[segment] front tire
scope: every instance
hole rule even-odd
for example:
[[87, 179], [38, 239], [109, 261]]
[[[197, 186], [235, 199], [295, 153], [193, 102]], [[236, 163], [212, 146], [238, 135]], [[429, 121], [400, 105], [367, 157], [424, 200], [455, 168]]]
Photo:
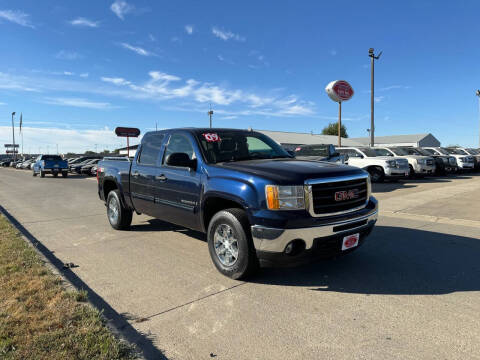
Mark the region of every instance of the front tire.
[[68, 173], [66, 172], [62, 172], [62, 177], [64, 178], [68, 177]]
[[233, 208], [220, 211], [214, 215], [209, 224], [207, 234], [209, 252], [212, 260], [218, 271], [224, 275], [233, 279], [238, 279], [245, 278], [255, 273], [258, 269], [259, 265], [250, 232], [250, 227], [246, 213], [243, 209]]
[[56, 177], [54, 178], [58, 177], [58, 173], [53, 173], [53, 175], [52, 173], [53, 177]]
[[120, 194], [119, 190], [112, 190], [108, 195], [106, 205], [107, 203], [107, 217], [111, 226], [117, 230], [125, 230], [129, 228], [132, 221], [133, 211], [128, 209], [124, 208], [120, 200]]
[[44, 171], [40, 171], [40, 175], [42, 179], [43, 178], [45, 177], [45, 172]]
[[37, 174], [34, 169], [32, 172], [33, 177], [36, 177], [37, 175]]
[[383, 169], [380, 169], [376, 167], [373, 167], [368, 170], [371, 178], [371, 181], [375, 183], [379, 183], [384, 181], [385, 175]]

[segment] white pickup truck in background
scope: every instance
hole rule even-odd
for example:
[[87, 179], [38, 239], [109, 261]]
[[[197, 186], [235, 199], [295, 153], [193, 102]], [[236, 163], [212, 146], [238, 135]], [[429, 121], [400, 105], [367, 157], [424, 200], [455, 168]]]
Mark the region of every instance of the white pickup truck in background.
[[409, 176], [409, 170], [408, 161], [402, 158], [387, 156], [378, 156], [372, 148], [364, 147], [343, 147], [341, 148], [336, 148], [338, 153], [349, 156], [347, 157], [346, 164], [364, 169], [369, 172], [372, 182], [382, 182], [386, 179], [395, 179], [404, 178]]
[[471, 156], [473, 158], [474, 162], [474, 168], [476, 169], [480, 169], [480, 153], [477, 149], [458, 147], [454, 147], [456, 148], [447, 148], [447, 151], [451, 151], [463, 155]]
[[409, 154], [408, 147], [375, 147], [374, 149], [378, 156], [390, 156], [399, 157], [407, 160], [409, 165], [411, 177], [416, 176], [420, 176], [428, 174], [434, 174], [435, 170], [435, 161], [433, 157], [424, 156], [420, 155], [415, 155]]
[[432, 149], [436, 154], [443, 155], [450, 155], [456, 158], [457, 164], [460, 170], [470, 170], [474, 168], [474, 157], [465, 152], [457, 149], [450, 149], [439, 147], [426, 147], [426, 149]]

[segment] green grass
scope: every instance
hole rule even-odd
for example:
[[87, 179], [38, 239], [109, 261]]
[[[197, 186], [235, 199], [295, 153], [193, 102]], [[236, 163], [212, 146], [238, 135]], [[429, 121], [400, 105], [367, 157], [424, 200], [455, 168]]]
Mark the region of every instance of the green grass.
[[48, 269], [34, 250], [23, 239], [4, 217], [0, 215], [0, 359], [36, 359], [46, 359], [50, 360], [61, 359], [131, 359], [135, 358], [131, 347], [115, 338], [105, 325], [101, 313], [85, 303], [88, 299], [86, 290], [66, 291], [62, 285], [62, 280]]

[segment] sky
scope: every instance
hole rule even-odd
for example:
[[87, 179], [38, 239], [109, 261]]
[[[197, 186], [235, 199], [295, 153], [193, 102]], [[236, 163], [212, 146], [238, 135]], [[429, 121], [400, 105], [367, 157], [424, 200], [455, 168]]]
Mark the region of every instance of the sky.
[[117, 126], [139, 127], [143, 133], [158, 128], [208, 126], [208, 109], [213, 108], [213, 126], [318, 133], [329, 123], [337, 121], [338, 105], [328, 98], [324, 88], [331, 80], [348, 80], [355, 92], [354, 96], [342, 105], [342, 117], [350, 137], [367, 136], [370, 125], [370, 47], [383, 52], [375, 67], [375, 135], [431, 133], [445, 145], [479, 146], [479, 101], [474, 92], [480, 87], [480, 56], [478, 16], [480, 5], [479, 1], [299, 1], [227, 1], [41, 0], [0, 0], [0, 144], [12, 142], [11, 113], [15, 111], [16, 143], [21, 138], [18, 127], [20, 112], [23, 118], [23, 144], [25, 152], [56, 152], [57, 144], [60, 152], [112, 149], [125, 145], [125, 139], [115, 137], [114, 130]]

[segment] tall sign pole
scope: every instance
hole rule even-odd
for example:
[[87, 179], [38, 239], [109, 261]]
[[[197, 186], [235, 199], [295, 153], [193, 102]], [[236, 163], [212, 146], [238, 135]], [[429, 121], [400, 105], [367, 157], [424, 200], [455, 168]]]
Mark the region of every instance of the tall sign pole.
[[129, 157], [129, 137], [138, 137], [140, 134], [140, 130], [137, 128], [121, 127], [117, 127], [115, 130], [116, 135], [119, 137], [126, 137], [127, 139], [127, 157]]
[[476, 92], [477, 98], [478, 96], [479, 110], [479, 149], [480, 147], [480, 90], [477, 90]]
[[339, 103], [339, 108], [338, 125], [337, 123], [338, 129], [338, 147], [341, 147], [341, 131], [342, 127], [341, 123], [342, 113], [342, 102], [350, 99], [353, 95], [354, 91], [350, 84], [346, 81], [342, 80], [337, 80], [329, 83], [325, 89], [330, 99], [334, 101]]
[[374, 121], [374, 61], [379, 59], [382, 53], [381, 51], [376, 57], [374, 54], [374, 49], [370, 47], [369, 52], [369, 57], [371, 57], [371, 115], [370, 136], [370, 146], [373, 147], [374, 145], [374, 134], [375, 130]]
[[12, 112], [12, 136], [13, 142], [12, 140], [13, 144], [13, 156], [15, 162], [16, 160], [15, 143], [15, 139], [14, 126], [14, 118], [15, 112]]

